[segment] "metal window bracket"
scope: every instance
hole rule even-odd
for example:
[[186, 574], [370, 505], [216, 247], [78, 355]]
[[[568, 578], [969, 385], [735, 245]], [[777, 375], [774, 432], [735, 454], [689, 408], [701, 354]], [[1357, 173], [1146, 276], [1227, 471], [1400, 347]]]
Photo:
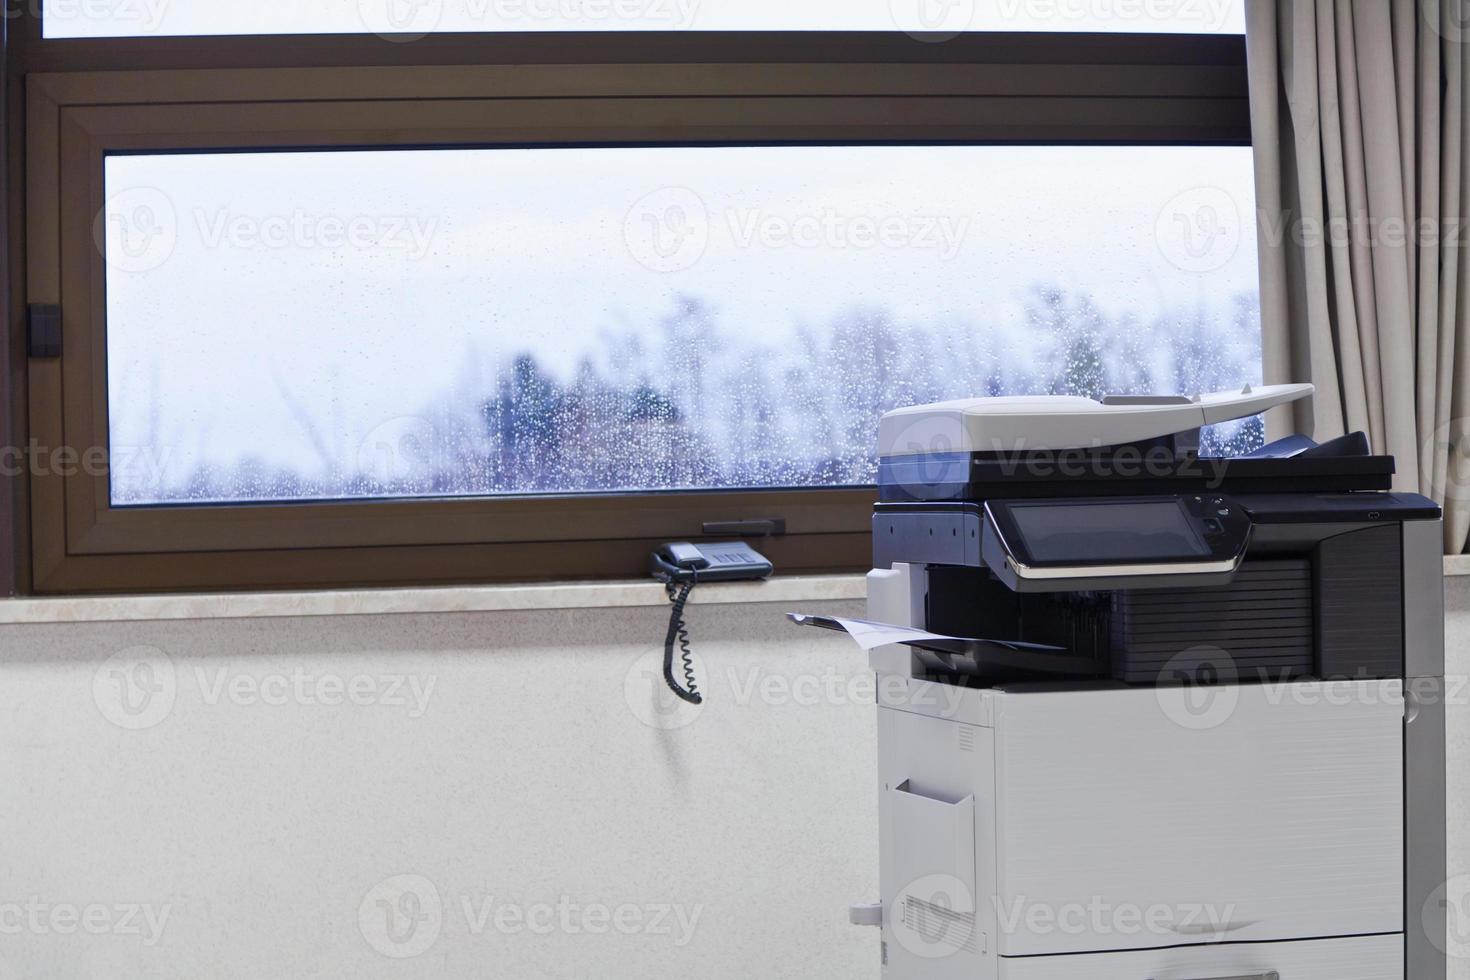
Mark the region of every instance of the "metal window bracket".
[[30, 359], [40, 359], [59, 358], [62, 354], [62, 313], [60, 305], [48, 304], [30, 304], [27, 309], [27, 354]]

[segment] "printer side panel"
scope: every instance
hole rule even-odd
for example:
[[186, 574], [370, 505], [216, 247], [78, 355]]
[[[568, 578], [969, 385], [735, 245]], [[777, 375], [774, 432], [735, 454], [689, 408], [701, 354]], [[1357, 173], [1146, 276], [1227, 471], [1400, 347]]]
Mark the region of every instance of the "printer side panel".
[[1406, 975], [1415, 980], [1443, 980], [1447, 975], [1447, 928], [1450, 916], [1465, 914], [1448, 906], [1457, 896], [1447, 895], [1446, 732], [1445, 624], [1443, 565], [1443, 532], [1441, 520], [1403, 523], [1403, 621], [1406, 667], [1405, 779], [1406, 783]]
[[[998, 980], [1000, 972], [995, 920], [996, 868], [993, 732], [988, 726], [957, 719], [982, 719], [989, 714], [982, 691], [954, 691], [953, 696], [972, 703], [929, 704], [921, 712], [883, 705], [878, 708], [880, 799], [880, 881], [883, 910], [883, 980]], [[913, 696], [899, 700], [923, 700], [922, 682], [917, 682]]]

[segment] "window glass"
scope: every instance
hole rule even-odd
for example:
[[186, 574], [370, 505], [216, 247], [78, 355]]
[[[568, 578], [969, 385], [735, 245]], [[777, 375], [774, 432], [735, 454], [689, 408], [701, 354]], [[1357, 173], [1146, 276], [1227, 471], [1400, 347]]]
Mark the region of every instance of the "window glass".
[[[113, 502], [120, 505], [647, 490], [855, 485], [874, 482], [877, 418], [890, 407], [950, 398], [1018, 393], [1196, 393], [1260, 382], [1261, 369], [1251, 152], [1233, 147], [887, 146], [466, 149], [126, 155], [106, 159], [107, 204], [97, 232], [107, 258], [107, 343]], [[1211, 446], [1259, 444], [1259, 422], [1212, 432]]]
[[44, 0], [44, 34], [50, 38], [215, 35], [372, 33], [407, 40], [438, 32], [581, 31], [905, 31], [939, 36], [971, 31], [1075, 31], [1213, 33], [1244, 33], [1243, 0], [247, 0]]

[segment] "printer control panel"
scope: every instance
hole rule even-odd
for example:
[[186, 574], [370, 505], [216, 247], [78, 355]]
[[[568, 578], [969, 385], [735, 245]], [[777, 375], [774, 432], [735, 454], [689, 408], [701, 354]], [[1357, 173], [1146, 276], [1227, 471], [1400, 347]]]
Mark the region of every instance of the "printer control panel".
[[1251, 535], [1252, 524], [1248, 513], [1227, 495], [1204, 493], [1134, 497], [991, 500], [986, 503], [985, 562], [1006, 580], [1050, 581], [1049, 590], [1059, 588], [1061, 580], [1079, 580], [1083, 588], [1088, 580], [1110, 578], [1116, 581], [1093, 583], [1094, 588], [1122, 588], [1155, 584], [1141, 581], [1161, 574], [1230, 576], [1239, 565]]

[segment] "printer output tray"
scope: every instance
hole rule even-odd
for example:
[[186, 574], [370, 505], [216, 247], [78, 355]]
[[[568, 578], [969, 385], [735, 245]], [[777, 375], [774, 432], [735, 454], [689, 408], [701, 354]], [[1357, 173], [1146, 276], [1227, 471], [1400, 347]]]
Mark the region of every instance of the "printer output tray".
[[1072, 655], [1065, 648], [1043, 644], [937, 635], [909, 628], [828, 617], [793, 613], [788, 617], [795, 623], [849, 634], [870, 650], [879, 634], [857, 634], [850, 626], [895, 630], [893, 641], [914, 648], [923, 664], [934, 673], [974, 678], [983, 682], [998, 682], [1028, 679], [1089, 678], [1105, 674], [1104, 666], [1094, 659]]

